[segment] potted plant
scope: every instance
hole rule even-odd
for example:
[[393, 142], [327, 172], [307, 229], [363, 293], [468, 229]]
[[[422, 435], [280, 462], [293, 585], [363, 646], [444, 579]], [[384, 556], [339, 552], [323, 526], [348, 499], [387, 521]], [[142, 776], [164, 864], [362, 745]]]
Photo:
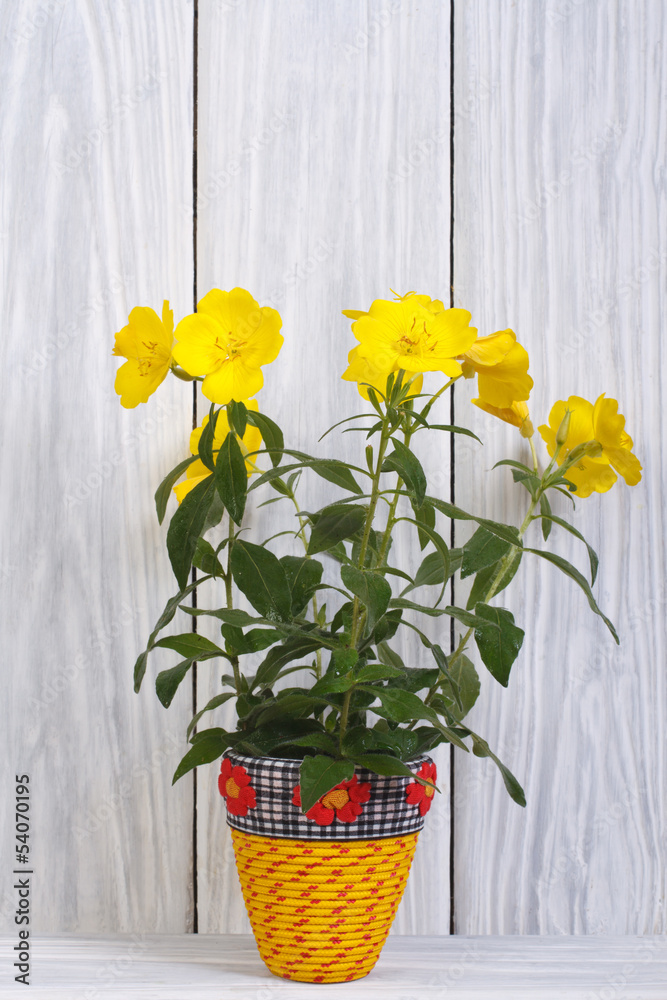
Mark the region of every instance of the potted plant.
[[[513, 801], [525, 806], [521, 784], [465, 720], [480, 690], [472, 654], [505, 687], [525, 636], [510, 610], [496, 602], [526, 558], [543, 558], [579, 584], [591, 608], [619, 638], [592, 595], [599, 560], [575, 527], [551, 510], [554, 493], [573, 499], [609, 490], [619, 474], [632, 486], [642, 473], [615, 401], [602, 396], [593, 404], [575, 395], [556, 403], [539, 431], [550, 458], [541, 470], [527, 404], [532, 386], [526, 352], [510, 329], [479, 338], [467, 312], [417, 293], [373, 302], [368, 311], [346, 311], [357, 341], [342, 378], [356, 383], [367, 409], [328, 429], [361, 430], [366, 438], [357, 464], [295, 451], [254, 398], [263, 385], [262, 367], [275, 360], [282, 343], [280, 316], [239, 289], [212, 290], [173, 331], [173, 315], [165, 302], [161, 320], [151, 308], [135, 308], [117, 336], [114, 353], [126, 357], [115, 384], [126, 408], [145, 402], [170, 372], [186, 381], [198, 380], [211, 409], [190, 439], [191, 454], [166, 476], [154, 495], [161, 524], [173, 491], [178, 500], [165, 537], [177, 587], [135, 665], [135, 688], [138, 692], [153, 648], [173, 649], [182, 659], [155, 678], [158, 697], [166, 708], [195, 661], [223, 663], [219, 693], [193, 717], [186, 734], [190, 745], [175, 773], [174, 782], [196, 766], [216, 762], [245, 900], [261, 954], [272, 973], [295, 980], [330, 982], [360, 978], [374, 966], [401, 897], [418, 836], [438, 784], [429, 751], [442, 742], [493, 760]], [[477, 406], [516, 427], [531, 451], [528, 464], [513, 458], [502, 461], [525, 494], [526, 514], [520, 526], [492, 521], [432, 493], [413, 444], [419, 435], [474, 434], [464, 427], [433, 422], [432, 406], [458, 379], [478, 378]], [[274, 540], [253, 539], [247, 513], [256, 504], [279, 501], [294, 505], [293, 551], [278, 556]], [[577, 536], [587, 547], [591, 581], [561, 556], [527, 539], [538, 527], [546, 544], [554, 527]], [[397, 524], [408, 524], [423, 558], [414, 576], [391, 558]], [[164, 636], [178, 609], [219, 622], [219, 642], [192, 631]], [[303, 472], [324, 478], [336, 497], [316, 511], [296, 498]], [[428, 665], [405, 664], [394, 648], [393, 639], [405, 627], [418, 634]], [[423, 617], [460, 625], [460, 637], [451, 651], [423, 631]], [[446, 604], [447, 584], [454, 574], [473, 580], [466, 608]], [[474, 534], [460, 549], [447, 545], [451, 519], [473, 522]], [[235, 701], [237, 722], [232, 730], [206, 723], [226, 701]], [[196, 609], [185, 603], [196, 586], [200, 590]]]

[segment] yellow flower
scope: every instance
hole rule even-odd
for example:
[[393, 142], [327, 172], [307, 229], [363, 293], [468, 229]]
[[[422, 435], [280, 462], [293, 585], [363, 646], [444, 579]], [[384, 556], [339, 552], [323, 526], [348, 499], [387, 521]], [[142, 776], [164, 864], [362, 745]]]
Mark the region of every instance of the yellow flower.
[[145, 403], [166, 377], [171, 363], [173, 339], [173, 313], [169, 308], [169, 302], [164, 300], [161, 320], [153, 309], [148, 307], [136, 307], [130, 312], [128, 325], [116, 334], [115, 344], [112, 353], [126, 358], [126, 363], [118, 370], [115, 381], [115, 390], [121, 397], [121, 405], [126, 408], [134, 408], [140, 403]]
[[347, 370], [342, 377], [347, 380], [360, 382], [361, 374], [370, 372], [372, 377], [364, 379], [379, 387], [384, 386], [388, 375], [401, 369], [412, 375], [432, 371], [440, 371], [452, 378], [462, 374], [462, 368], [455, 358], [467, 350], [474, 342], [477, 331], [469, 326], [470, 313], [461, 309], [444, 309], [441, 302], [425, 296], [411, 294], [397, 301], [375, 300], [367, 313], [360, 314], [351, 310], [346, 312], [354, 317], [352, 328], [359, 344]]
[[608, 399], [602, 394], [594, 404], [578, 396], [570, 396], [568, 400], [555, 403], [549, 415], [549, 425], [541, 425], [538, 429], [545, 442], [550, 456], [554, 455], [557, 447], [556, 436], [568, 410], [570, 415], [566, 428], [566, 439], [560, 450], [558, 459], [561, 466], [574, 449], [589, 443], [591, 448], [590, 454], [582, 447], [580, 459], [563, 473], [575, 485], [577, 494], [585, 498], [595, 491], [601, 493], [608, 491], [617, 480], [617, 472], [621, 474], [628, 485], [636, 485], [641, 479], [641, 466], [638, 459], [632, 452], [633, 442], [624, 429], [625, 419], [618, 411], [617, 400]]
[[[179, 502], [197, 485], [211, 474], [200, 458], [188, 467], [185, 480], [172, 488]], [[239, 441], [242, 453], [246, 456], [259, 450], [262, 440], [261, 434], [258, 428], [248, 423], [243, 439]], [[213, 443], [213, 453], [214, 459], [229, 433], [229, 424], [227, 414], [224, 410], [218, 414]], [[190, 438], [190, 450], [193, 455], [198, 455], [199, 443], [203, 431], [210, 419], [207, 414], [203, 420], [201, 426], [192, 431]], [[255, 465], [256, 456], [252, 454], [250, 458], [246, 457], [246, 466], [248, 477], [258, 470]], [[258, 411], [257, 400], [242, 400], [248, 410]]]
[[479, 398], [492, 407], [503, 409], [510, 407], [513, 402], [528, 400], [534, 382], [528, 374], [529, 359], [526, 351], [516, 340], [516, 336], [513, 331], [508, 329], [477, 340], [463, 356], [463, 373], [466, 378], [471, 378], [477, 373]]
[[271, 362], [277, 357], [284, 340], [279, 331], [283, 323], [277, 311], [269, 307], [260, 307], [250, 293], [239, 287], [229, 292], [213, 289], [198, 304], [198, 312], [184, 318], [178, 325], [176, 332], [177, 343], [172, 356], [184, 370], [195, 376], [205, 376], [202, 386], [203, 394], [212, 402], [225, 404], [233, 400], [240, 401], [257, 393], [263, 386], [262, 366]]
[[[359, 393], [368, 400], [368, 389], [370, 384], [382, 394], [386, 395], [386, 385], [388, 373], [379, 369], [369, 360], [359, 355], [359, 348], [355, 347], [348, 353], [348, 367], [342, 376], [344, 380], [357, 381]], [[410, 388], [408, 396], [416, 395], [421, 392], [423, 384], [423, 374], [415, 376]]]
[[527, 404], [523, 401], [513, 401], [509, 407], [496, 407], [489, 404], [481, 399], [473, 399], [472, 403], [482, 410], [510, 424], [519, 428], [522, 436], [528, 438], [532, 437], [534, 430], [529, 414]]

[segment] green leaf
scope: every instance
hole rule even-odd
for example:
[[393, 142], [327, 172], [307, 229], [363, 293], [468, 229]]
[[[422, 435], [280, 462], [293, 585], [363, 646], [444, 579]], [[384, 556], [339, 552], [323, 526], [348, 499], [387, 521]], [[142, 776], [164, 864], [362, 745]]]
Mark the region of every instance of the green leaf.
[[545, 524], [555, 523], [583, 542], [587, 549], [589, 558], [591, 577], [591, 584], [594, 584], [597, 574], [599, 562], [597, 554], [584, 537], [575, 527], [565, 520], [550, 513], [543, 513], [539, 515], [535, 515], [535, 519], [542, 519], [543, 530]]
[[450, 503], [427, 495], [426, 501], [431, 504], [439, 511], [451, 519], [466, 520], [471, 520], [484, 527], [493, 534], [513, 545], [522, 546], [517, 527], [502, 524], [488, 519], [475, 516]]
[[186, 495], [171, 519], [167, 535], [167, 547], [172, 568], [181, 589], [187, 584], [198, 539], [203, 532], [204, 525], [215, 494], [212, 476], [208, 476]]
[[259, 713], [256, 720], [257, 726], [266, 725], [276, 719], [283, 720], [286, 716], [299, 717], [306, 715], [316, 715], [326, 707], [327, 701], [321, 697], [315, 697], [310, 694], [297, 694], [287, 693], [278, 698]]
[[345, 585], [359, 600], [366, 609], [367, 614], [366, 627], [366, 633], [370, 632], [386, 611], [391, 597], [391, 587], [384, 577], [377, 573], [360, 570], [350, 565], [343, 565], [341, 569], [341, 577]]
[[431, 788], [437, 788], [434, 784], [421, 778], [404, 763], [395, 757], [382, 754], [364, 754], [352, 756], [356, 764], [382, 776], [410, 776], [414, 781]]
[[441, 683], [441, 689], [445, 700], [452, 715], [460, 721], [465, 717], [475, 704], [480, 692], [480, 683], [478, 674], [472, 661], [464, 654], [460, 654], [448, 670], [456, 686], [458, 694], [458, 699], [449, 679], [445, 678]]
[[429, 688], [438, 681], [439, 671], [437, 668], [411, 668], [405, 667], [401, 673], [388, 681], [388, 687], [398, 687], [411, 692], [415, 693], [425, 688]]
[[488, 620], [463, 609], [453, 606], [449, 606], [444, 609], [444, 613], [448, 614], [460, 622], [467, 627], [472, 628], [494, 628], [498, 630], [499, 626]]
[[510, 796], [515, 802], [523, 807], [526, 806], [525, 794], [522, 787], [512, 773], [498, 758], [490, 749], [487, 742], [474, 734], [472, 734], [473, 744], [473, 753], [479, 757], [489, 757], [496, 765], [500, 771], [506, 788]]
[[445, 580], [445, 568], [441, 553], [436, 551], [427, 554], [422, 562], [412, 583], [402, 591], [401, 596], [421, 586], [441, 585]]
[[171, 494], [173, 487], [192, 463], [196, 461], [198, 456], [193, 455], [188, 458], [175, 467], [163, 480], [156, 491], [154, 499], [155, 501], [158, 520], [161, 525], [163, 522], [169, 498]]
[[552, 515], [552, 510], [546, 493], [543, 493], [540, 497], [540, 507], [541, 513], [546, 516], [542, 521], [542, 534], [545, 541], [547, 541], [551, 532], [552, 526], [551, 522], [547, 519]]
[[208, 712], [213, 710], [237, 695], [233, 692], [227, 692], [215, 696], [208, 702], [204, 708], [197, 712], [188, 726], [186, 735], [189, 740], [192, 732], [203, 715]]
[[[500, 561], [478, 572], [473, 583], [466, 607], [470, 609], [480, 602], [486, 603], [490, 599], [489, 592], [491, 587], [494, 582], [500, 567]], [[522, 549], [516, 549], [503, 574], [495, 587], [493, 597], [504, 590], [515, 576], [522, 559]]]
[[481, 444], [483, 445], [483, 441], [474, 433], [470, 430], [464, 427], [458, 425], [442, 424], [428, 424], [428, 428], [432, 430], [438, 430], [451, 433], [464, 435], [473, 438]]
[[242, 401], [236, 401], [232, 400], [227, 406], [227, 412], [229, 427], [236, 434], [239, 439], [243, 439], [246, 432], [248, 419], [248, 409]]
[[403, 671], [407, 669], [403, 660], [386, 642], [382, 641], [377, 644], [377, 656], [380, 661], [385, 664], [396, 668]]
[[213, 547], [206, 539], [200, 537], [197, 539], [195, 552], [193, 558], [193, 566], [214, 577], [224, 577], [224, 571], [222, 566]]
[[463, 579], [481, 570], [498, 562], [509, 550], [511, 546], [505, 540], [500, 538], [483, 527], [479, 527], [470, 539], [463, 547], [463, 552], [461, 570], [461, 578]]
[[216, 412], [215, 404], [211, 404], [208, 421], [203, 428], [199, 439], [198, 450], [199, 458], [208, 470], [213, 471], [215, 467], [215, 460], [213, 456], [213, 446], [217, 421], [220, 414], [220, 408]]
[[354, 686], [355, 682], [354, 679], [347, 675], [336, 676], [327, 673], [315, 683], [311, 689], [311, 693], [315, 696], [325, 696], [331, 694], [337, 694], [345, 692]]
[[[361, 494], [363, 491], [352, 474], [351, 468], [347, 463], [334, 459], [320, 459], [298, 451], [285, 450], [285, 454], [297, 458], [303, 467], [310, 468], [323, 479], [352, 493]], [[363, 469], [356, 469], [364, 474]]]
[[422, 605], [403, 598], [393, 598], [390, 602], [390, 607], [398, 609], [413, 610], [431, 617], [438, 617], [451, 612], [447, 609], [437, 608]]
[[304, 814], [308, 812], [320, 798], [341, 782], [352, 778], [354, 774], [354, 765], [352, 761], [340, 759], [336, 760], [328, 756], [318, 755], [314, 757], [306, 757], [301, 764], [300, 771], [301, 809]]
[[425, 497], [427, 486], [427, 480], [420, 462], [411, 450], [398, 439], [393, 439], [394, 451], [384, 459], [381, 472], [395, 471], [402, 478], [408, 489], [414, 496], [417, 507], [421, 507]]
[[[195, 616], [207, 616], [214, 617], [224, 622], [235, 626], [242, 627], [252, 624], [269, 624], [268, 619], [261, 617], [254, 617], [250, 615], [245, 611], [241, 609], [215, 609], [191, 608], [185, 606], [181, 609]], [[202, 581], [198, 581], [197, 585]]]
[[371, 683], [384, 680], [389, 680], [399, 678], [404, 681], [406, 677], [406, 669], [402, 669], [382, 663], [371, 663], [362, 667], [355, 676], [355, 683]]
[[330, 549], [339, 542], [356, 534], [362, 527], [365, 521], [367, 512], [366, 508], [358, 505], [340, 504], [335, 504], [325, 508], [316, 515], [311, 515], [311, 519], [315, 519], [308, 546], [308, 554], [312, 555]]
[[[173, 776], [172, 785], [187, 773], [198, 766], [212, 762], [222, 756], [225, 750], [233, 742], [234, 734], [219, 735], [225, 731], [216, 729], [198, 733], [196, 742], [181, 760]], [[226, 739], [227, 735], [231, 736], [230, 740]]]
[[273, 646], [258, 668], [251, 690], [270, 686], [277, 677], [281, 670], [286, 664], [322, 648], [322, 642], [306, 635], [288, 637], [281, 645]]
[[475, 609], [477, 619], [485, 619], [494, 626], [490, 628], [479, 625], [475, 628], [475, 640], [484, 664], [495, 679], [502, 685], [507, 687], [511, 668], [519, 653], [525, 635], [524, 631], [515, 625], [512, 613], [505, 609], [478, 604]]
[[193, 658], [187, 658], [177, 665], [169, 669], [162, 671], [157, 675], [156, 682], [156, 692], [159, 700], [165, 708], [169, 707], [181, 682], [184, 678], [194, 662]]
[[238, 538], [232, 547], [231, 558], [231, 565], [234, 581], [256, 611], [272, 622], [279, 621], [288, 622], [291, 618], [291, 594], [285, 571], [277, 557], [267, 549]]
[[413, 508], [418, 527], [418, 537], [421, 550], [425, 548], [430, 539], [430, 534], [423, 530], [423, 527], [429, 528], [432, 532], [435, 528], [435, 510], [432, 505], [424, 503], [419, 507]]
[[155, 643], [156, 647], [168, 648], [177, 652], [184, 657], [191, 657], [195, 659], [202, 654], [207, 653], [224, 656], [225, 654], [223, 650], [204, 636], [191, 632], [165, 637]]
[[215, 484], [219, 495], [232, 520], [239, 526], [242, 522], [247, 496], [247, 472], [244, 458], [236, 436], [231, 430], [227, 435], [218, 453], [215, 466]]
[[275, 744], [275, 748], [286, 745], [311, 749], [322, 750], [332, 757], [336, 756], [338, 748], [336, 742], [329, 734], [322, 732], [313, 732], [306, 735], [292, 738], [287, 737], [279, 741]]
[[298, 557], [289, 555], [281, 558], [280, 562], [284, 569], [291, 593], [291, 609], [294, 616], [300, 615], [315, 593], [317, 586], [320, 584], [324, 566], [318, 561], [307, 557]]
[[276, 423], [263, 414], [252, 410], [246, 410], [247, 421], [258, 428], [262, 436], [263, 441], [270, 456], [273, 466], [278, 465], [281, 460], [284, 447], [284, 440], [282, 431]]
[[571, 564], [563, 558], [553, 553], [544, 551], [526, 548], [524, 551], [540, 556], [559, 568], [564, 573], [575, 581], [579, 585], [586, 595], [589, 605], [594, 612], [601, 617], [609, 629], [617, 644], [621, 644], [613, 624], [609, 619], [602, 613], [594, 599], [590, 586], [584, 576]]
[[[444, 592], [446, 580], [450, 578], [450, 556], [449, 549], [446, 543], [439, 533], [429, 528], [423, 524], [420, 530], [428, 536], [430, 540], [434, 545], [441, 559], [443, 576], [442, 583], [442, 588], [435, 603], [437, 605], [440, 601]], [[418, 523], [413, 519], [408, 517], [396, 518], [396, 521], [405, 520], [413, 524]]]

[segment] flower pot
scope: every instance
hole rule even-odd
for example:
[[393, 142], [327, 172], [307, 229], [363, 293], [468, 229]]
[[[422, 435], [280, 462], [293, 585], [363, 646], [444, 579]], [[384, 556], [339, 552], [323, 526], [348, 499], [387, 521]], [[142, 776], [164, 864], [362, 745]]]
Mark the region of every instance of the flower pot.
[[[299, 761], [274, 758], [254, 758], [228, 752], [222, 762], [218, 788], [224, 797], [244, 899], [261, 957], [272, 973], [286, 979], [319, 983], [355, 980], [367, 975], [376, 963], [401, 900], [424, 817], [430, 807], [433, 791], [407, 777], [383, 777], [357, 767], [354, 776], [323, 796], [304, 817], [300, 808]], [[417, 774], [435, 782], [435, 764], [424, 755], [407, 765]]]

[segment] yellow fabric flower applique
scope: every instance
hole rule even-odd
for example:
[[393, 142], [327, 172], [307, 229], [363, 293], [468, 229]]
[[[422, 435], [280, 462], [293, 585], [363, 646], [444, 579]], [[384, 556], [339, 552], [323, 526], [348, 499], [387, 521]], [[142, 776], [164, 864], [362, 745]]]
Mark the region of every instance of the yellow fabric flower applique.
[[169, 302], [164, 300], [161, 321], [154, 309], [147, 307], [136, 307], [130, 312], [128, 324], [116, 334], [112, 354], [127, 358], [126, 363], [118, 370], [115, 381], [115, 390], [120, 397], [121, 406], [134, 409], [139, 403], [145, 403], [166, 377], [170, 369], [174, 339], [173, 332], [173, 312], [169, 308]]
[[213, 288], [198, 304], [198, 312], [186, 317], [179, 323], [175, 334], [178, 342], [173, 353], [174, 360], [190, 375], [203, 377], [202, 392], [211, 401], [223, 405], [233, 400], [240, 401], [256, 394], [263, 386], [262, 366], [272, 362], [277, 356], [284, 340], [280, 332], [282, 322], [279, 313], [270, 307], [260, 307], [250, 293], [239, 287], [228, 292]]
[[549, 413], [549, 425], [541, 425], [538, 429], [552, 458], [556, 452], [557, 446], [556, 436], [569, 410], [569, 420], [566, 426], [567, 433], [558, 458], [560, 466], [576, 447], [591, 444], [590, 452], [584, 453], [578, 461], [565, 471], [565, 477], [576, 485], [576, 494], [582, 497], [589, 497], [593, 491], [601, 493], [607, 492], [617, 480], [617, 472], [623, 477], [628, 485], [636, 485], [641, 479], [642, 467], [637, 457], [632, 453], [633, 441], [625, 430], [625, 419], [618, 411], [618, 402], [602, 394], [594, 404], [578, 396], [570, 396], [568, 400], [556, 402]]

